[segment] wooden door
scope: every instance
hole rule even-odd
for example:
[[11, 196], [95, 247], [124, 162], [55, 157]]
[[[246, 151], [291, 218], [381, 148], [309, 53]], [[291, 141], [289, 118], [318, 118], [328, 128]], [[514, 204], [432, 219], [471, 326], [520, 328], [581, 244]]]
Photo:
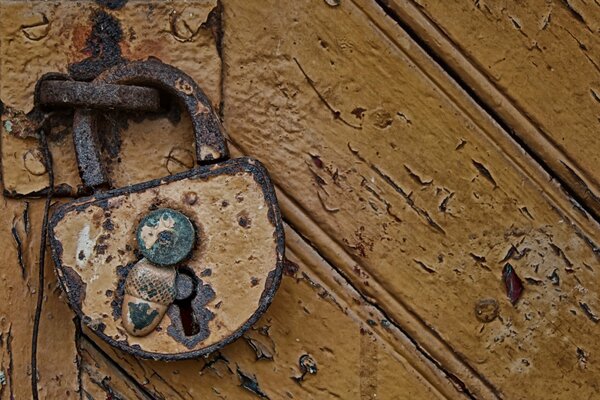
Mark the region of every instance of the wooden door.
[[[42, 399], [434, 399], [600, 399], [598, 327], [600, 304], [598, 297], [600, 190], [600, 4], [596, 1], [529, 0], [520, 2], [399, 0], [224, 1], [1, 1], [0, 9], [0, 98], [2, 105], [3, 196], [0, 229], [3, 247], [0, 299], [0, 399], [30, 399], [34, 387]], [[104, 68], [126, 60], [146, 59], [150, 55], [182, 69], [200, 84], [217, 107], [228, 134], [232, 156], [251, 155], [266, 164], [275, 184], [285, 224], [287, 260], [284, 279], [267, 314], [241, 339], [204, 359], [168, 363], [136, 359], [105, 344], [73, 317], [57, 283], [49, 252], [40, 252], [45, 216], [66, 197], [46, 198], [50, 175], [62, 195], [75, 194], [80, 183], [68, 124], [50, 134], [48, 144], [53, 160], [51, 175], [40, 159], [38, 139], [20, 134], [33, 105], [35, 82], [45, 72], [61, 72], [87, 81]], [[139, 119], [116, 118], [105, 121], [106, 147], [112, 158], [111, 173], [120, 187], [193, 167], [190, 120]], [[506, 288], [521, 283], [522, 292]]]

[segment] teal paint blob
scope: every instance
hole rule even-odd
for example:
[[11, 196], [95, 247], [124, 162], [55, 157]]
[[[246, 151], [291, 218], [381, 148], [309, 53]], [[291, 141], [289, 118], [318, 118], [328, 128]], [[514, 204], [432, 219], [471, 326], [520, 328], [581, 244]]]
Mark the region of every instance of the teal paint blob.
[[148, 259], [151, 263], [161, 266], [169, 266], [177, 264], [187, 258], [190, 254], [195, 243], [196, 236], [194, 227], [189, 219], [182, 213], [169, 208], [163, 208], [151, 212], [142, 219], [138, 227], [136, 237], [140, 251], [144, 257]]
[[149, 313], [150, 308], [149, 304], [145, 303], [140, 303], [128, 302], [129, 310], [129, 317], [133, 324], [135, 330], [141, 330], [152, 324], [155, 318], [159, 315], [158, 311], [154, 309]]

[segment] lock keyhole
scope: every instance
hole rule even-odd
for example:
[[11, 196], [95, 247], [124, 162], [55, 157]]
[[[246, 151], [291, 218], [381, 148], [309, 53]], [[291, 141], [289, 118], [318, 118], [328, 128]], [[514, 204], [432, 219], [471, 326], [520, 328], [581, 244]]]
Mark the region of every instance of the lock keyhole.
[[194, 336], [200, 332], [200, 327], [197, 322], [192, 303], [197, 294], [197, 290], [198, 280], [192, 271], [186, 267], [180, 267], [176, 279], [176, 299], [174, 303], [179, 310], [182, 327], [185, 335], [188, 336]]
[[179, 308], [181, 321], [185, 336], [194, 336], [200, 332], [200, 328], [197, 322], [195, 317], [191, 298], [176, 304]]

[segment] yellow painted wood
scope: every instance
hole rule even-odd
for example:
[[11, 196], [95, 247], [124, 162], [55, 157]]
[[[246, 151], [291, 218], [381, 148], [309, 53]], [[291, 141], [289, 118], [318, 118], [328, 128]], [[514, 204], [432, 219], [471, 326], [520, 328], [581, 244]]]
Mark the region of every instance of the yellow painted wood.
[[107, 358], [86, 338], [82, 338], [79, 342], [80, 367], [80, 380], [81, 384], [80, 391], [83, 398], [102, 399], [110, 398], [135, 399], [148, 400], [152, 398], [147, 393], [140, 389], [139, 384], [124, 374], [116, 364], [111, 360]]
[[[0, 241], [3, 245], [3, 254], [0, 264], [0, 331], [1, 338], [0, 371], [4, 377], [4, 382], [0, 387], [0, 399], [32, 399], [31, 368], [33, 323], [39, 289], [39, 251], [44, 204], [43, 200], [18, 201], [5, 199], [1, 202], [2, 212], [0, 216]], [[71, 321], [73, 316], [66, 303], [53, 271], [49, 252], [47, 252], [45, 274], [44, 294], [37, 347], [37, 373], [40, 398], [79, 399], [77, 377], [78, 373], [75, 328]]]
[[[367, 1], [345, 2], [338, 6], [290, 4], [282, 15], [279, 4], [230, 3], [225, 9], [229, 30], [225, 30], [225, 64], [224, 117], [233, 140], [247, 153], [254, 154], [267, 162], [276, 182], [302, 214], [286, 217], [361, 289], [377, 302], [440, 360], [444, 360], [475, 395], [482, 397], [528, 398], [569, 390], [584, 398], [594, 393], [595, 366], [588, 355], [595, 353], [595, 325], [579, 304], [587, 304], [595, 314], [599, 306], [594, 291], [597, 284], [597, 225], [579, 213], [538, 168], [420, 49], [375, 5]], [[522, 255], [509, 260], [526, 284], [525, 293], [515, 308], [509, 303], [501, 280], [503, 261], [513, 245]], [[478, 321], [473, 310], [477, 301], [491, 297], [500, 302], [500, 317], [487, 325]], [[556, 288], [547, 277], [556, 269], [562, 281]], [[260, 45], [247, 47], [248, 36]]]
[[600, 30], [600, 5], [593, 1], [548, 1], [536, 0], [524, 2], [456, 1], [408, 1], [384, 0], [391, 14], [400, 19], [456, 73], [481, 100], [511, 128], [512, 133], [535, 153], [538, 158], [557, 174], [596, 216], [600, 215], [599, 156], [600, 143], [597, 133], [600, 128]]
[[[50, 268], [46, 270], [47, 285], [39, 347], [40, 398], [77, 398], [82, 392], [101, 399], [109, 389], [127, 397], [257, 399], [249, 389], [252, 379], [269, 398], [318, 399], [544, 398], [595, 398], [599, 376], [596, 314], [600, 316], [598, 296], [598, 224], [583, 210], [578, 210], [544, 170], [372, 0], [302, 2], [223, 0], [223, 32], [193, 33], [215, 7], [215, 2], [149, 4], [132, 0], [121, 10], [111, 11], [127, 29], [121, 49], [128, 59], [154, 55], [191, 73], [221, 109], [234, 156], [245, 154], [261, 159], [271, 171], [287, 226], [288, 272], [270, 310], [246, 336], [207, 359], [166, 364], [134, 359], [107, 346], [86, 330], [79, 339]], [[5, 200], [2, 204], [0, 239], [6, 244], [1, 291], [2, 371], [7, 372], [12, 360], [10, 384], [0, 387], [0, 398], [13, 390], [17, 399], [31, 397], [28, 371], [42, 200], [30, 201], [31, 234], [23, 235], [24, 200]], [[22, 54], [40, 54], [30, 60], [1, 58], [0, 99], [22, 111], [28, 111], [34, 83], [40, 73], [84, 58], [89, 21], [73, 14], [88, 16], [100, 6], [92, 2], [34, 3], [30, 13], [7, 13], [7, 7], [24, 7], [25, 3], [1, 2], [2, 15], [26, 16], [33, 21], [44, 11], [61, 36], [53, 30], [47, 41], [25, 41], [19, 28], [3, 23], [0, 53], [7, 54], [7, 36]], [[184, 118], [176, 126], [164, 119], [133, 122], [122, 133], [122, 162], [111, 171], [121, 186], [189, 168], [190, 122]], [[516, 102], [519, 93], [541, 93], [531, 79], [518, 84], [518, 77], [534, 75], [515, 66], [502, 71], [499, 105], [510, 109], [509, 125], [528, 128], [532, 139], [541, 130], [551, 143], [558, 126], [577, 128], [570, 96], [562, 113], [545, 120], [550, 101], [530, 107], [528, 96]], [[561, 153], [581, 178], [591, 182], [591, 146], [570, 140], [565, 144], [534, 148]], [[77, 185], [75, 165], [68, 143], [52, 143], [59, 178]], [[502, 268], [508, 260], [526, 285], [521, 299], [513, 307], [502, 282]], [[499, 316], [487, 324], [476, 318], [475, 307], [482, 298], [499, 302]], [[318, 372], [297, 383], [300, 357], [308, 354], [316, 363]], [[27, 275], [21, 279], [12, 226], [22, 234]], [[17, 74], [24, 92], [12, 92], [6, 78], [29, 62], [31, 74]], [[569, 38], [555, 28], [550, 24], [563, 51], [571, 51]], [[504, 18], [484, 22], [488, 33], [506, 22]], [[43, 49], [69, 53], [64, 64]], [[451, 5], [422, 3], [431, 14]], [[566, 77], [553, 81], [551, 90], [559, 93]], [[595, 26], [587, 11], [584, 16], [588, 33]], [[407, 3], [390, 3], [399, 16]], [[542, 156], [563, 179], [551, 156]], [[476, 24], [464, 17], [452, 23]], [[552, 10], [563, 21], [564, 8]], [[591, 121], [590, 106], [581, 121]], [[498, 36], [515, 32], [498, 28]], [[110, 376], [109, 387], [97, 384]]]

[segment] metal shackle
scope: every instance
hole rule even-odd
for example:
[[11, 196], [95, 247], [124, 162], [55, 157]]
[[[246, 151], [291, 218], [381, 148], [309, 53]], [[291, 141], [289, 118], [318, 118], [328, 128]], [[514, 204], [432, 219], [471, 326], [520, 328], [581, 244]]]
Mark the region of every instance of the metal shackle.
[[[179, 69], [164, 63], [157, 59], [151, 58], [147, 60], [131, 62], [117, 65], [101, 73], [92, 83], [104, 84], [145, 86], [155, 88], [173, 96], [186, 111], [190, 115], [195, 139], [196, 162], [200, 164], [228, 158], [229, 154], [221, 123], [208, 98], [192, 78]], [[108, 186], [110, 182], [101, 158], [96, 129], [95, 112], [89, 109], [77, 108], [74, 113], [73, 124], [73, 134], [77, 159], [83, 184], [87, 187], [93, 188]]]

